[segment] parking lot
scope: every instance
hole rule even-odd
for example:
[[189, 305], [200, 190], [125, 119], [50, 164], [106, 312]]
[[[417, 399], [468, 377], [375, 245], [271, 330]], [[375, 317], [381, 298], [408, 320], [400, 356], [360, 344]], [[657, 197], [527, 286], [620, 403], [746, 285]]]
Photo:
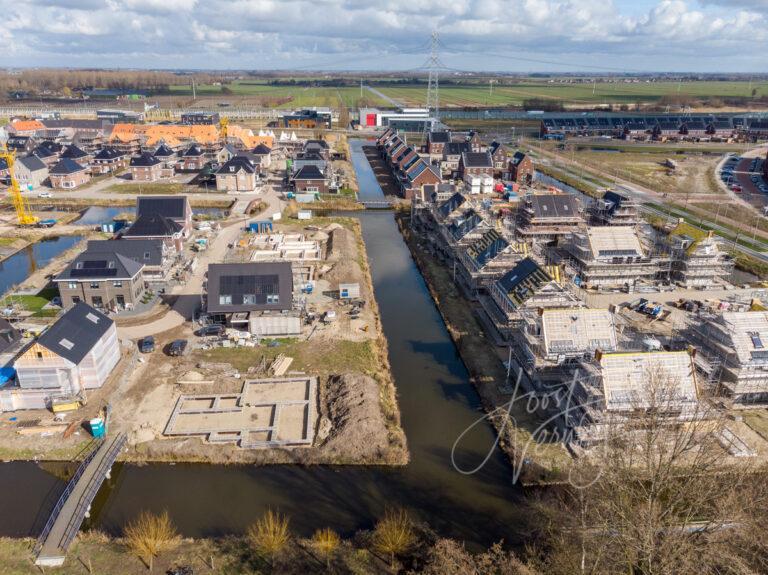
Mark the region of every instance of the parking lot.
[[763, 159], [759, 158], [755, 158], [731, 156], [723, 165], [719, 176], [724, 183], [733, 191], [738, 194], [742, 194], [745, 200], [750, 201], [758, 198], [764, 201], [768, 201], [768, 184], [762, 175]]

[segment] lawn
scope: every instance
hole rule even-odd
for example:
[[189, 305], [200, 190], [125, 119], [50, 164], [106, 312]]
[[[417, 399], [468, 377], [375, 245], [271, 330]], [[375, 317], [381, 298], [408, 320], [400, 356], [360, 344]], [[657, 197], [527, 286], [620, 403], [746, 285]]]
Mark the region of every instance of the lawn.
[[171, 195], [189, 192], [189, 186], [179, 183], [128, 183], [124, 184], [113, 184], [104, 191], [109, 192], [127, 194], [150, 195]]
[[59, 308], [47, 309], [43, 309], [53, 298], [58, 296], [58, 290], [54, 288], [48, 288], [42, 290], [35, 295], [17, 295], [7, 296], [0, 302], [0, 306], [4, 307], [9, 306], [19, 306], [28, 311], [33, 312], [32, 317], [54, 317], [59, 313]]

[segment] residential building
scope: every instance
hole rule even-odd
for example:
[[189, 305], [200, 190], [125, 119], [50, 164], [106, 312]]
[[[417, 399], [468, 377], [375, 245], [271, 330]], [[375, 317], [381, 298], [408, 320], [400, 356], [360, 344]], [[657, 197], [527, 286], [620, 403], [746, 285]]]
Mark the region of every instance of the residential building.
[[685, 288], [707, 288], [724, 281], [732, 273], [735, 263], [733, 258], [728, 254], [720, 249], [711, 231], [707, 232], [681, 221], [670, 233], [667, 238], [670, 258], [670, 280]]
[[140, 155], [132, 157], [129, 165], [132, 179], [135, 181], [148, 182], [153, 182], [162, 178], [162, 162], [151, 153], [145, 152]]
[[508, 179], [522, 185], [529, 185], [533, 182], [535, 175], [535, 171], [533, 162], [529, 155], [523, 153], [518, 150], [510, 159], [508, 165]]
[[88, 240], [86, 251], [92, 255], [104, 253], [109, 254], [117, 254], [133, 261], [142, 266], [142, 275], [145, 282], [152, 284], [164, 284], [168, 279], [171, 273], [174, 261], [177, 256], [176, 251], [170, 247], [161, 239], [133, 239], [129, 240]]
[[528, 246], [524, 243], [511, 242], [498, 230], [485, 228], [478, 233], [473, 234], [457, 247], [456, 254], [459, 263], [457, 279], [463, 282], [466, 291], [470, 297], [476, 295], [478, 291], [487, 289], [490, 284], [498, 279], [528, 255]]
[[62, 152], [60, 157], [70, 159], [84, 166], [88, 167], [92, 159], [92, 155], [75, 145], [72, 144], [65, 147]]
[[35, 147], [35, 142], [33, 138], [29, 136], [25, 136], [9, 134], [9, 135], [6, 141], [6, 146], [9, 151], [15, 152], [19, 156], [30, 155]]
[[282, 126], [288, 128], [295, 128], [314, 129], [318, 128], [331, 129], [332, 117], [331, 112], [327, 112], [314, 110], [302, 110], [291, 113], [287, 113], [282, 116]]
[[292, 182], [294, 189], [297, 194], [317, 193], [327, 193], [328, 189], [328, 184], [326, 179], [322, 172], [313, 165], [305, 165], [292, 176]]
[[317, 152], [313, 151], [313, 152], [300, 153], [296, 155], [296, 157], [291, 160], [291, 166], [292, 174], [295, 174], [305, 166], [315, 166], [321, 173], [325, 174], [327, 169], [327, 160]]
[[493, 161], [491, 155], [487, 152], [464, 152], [461, 156], [458, 169], [459, 177], [465, 180], [467, 176], [481, 176], [493, 177], [494, 169]]
[[271, 155], [272, 151], [270, 147], [262, 143], [261, 143], [255, 147], [251, 150], [251, 153], [256, 159], [257, 164], [263, 169], [269, 168], [271, 165]]
[[178, 162], [178, 156], [176, 152], [163, 142], [155, 149], [152, 155], [160, 161], [160, 171], [161, 177], [165, 178], [174, 177], [176, 166]]
[[182, 154], [180, 162], [178, 166], [181, 171], [199, 171], [203, 169], [207, 161], [207, 159], [203, 150], [199, 145], [193, 144], [186, 149]]
[[569, 390], [562, 393], [560, 407], [566, 430], [576, 445], [587, 447], [605, 439], [610, 432], [612, 425], [632, 425], [637, 416], [653, 409], [657, 417], [664, 417], [670, 424], [699, 419], [702, 415], [698, 408], [699, 391], [696, 373], [691, 355], [685, 351], [671, 352], [660, 351], [656, 352], [612, 353], [597, 352], [593, 361], [582, 362], [580, 377], [573, 379]]
[[698, 366], [710, 376], [710, 383], [716, 384], [713, 390], [730, 398], [736, 407], [765, 407], [768, 403], [768, 311], [744, 311], [742, 312], [724, 312], [720, 314], [696, 318], [687, 334], [689, 338], [697, 347], [698, 352], [695, 358]]
[[464, 153], [471, 152], [471, 148], [469, 142], [450, 142], [444, 145], [443, 157], [440, 165], [442, 174], [447, 175], [452, 175], [458, 173], [459, 169], [459, 165], [461, 158]]
[[589, 217], [589, 224], [597, 226], [637, 226], [641, 221], [639, 214], [637, 202], [632, 198], [623, 194], [609, 190], [607, 190], [601, 198], [593, 200], [588, 206], [587, 210]]
[[526, 196], [518, 209], [516, 233], [524, 240], [536, 238], [547, 240], [552, 240], [569, 234], [585, 225], [580, 213], [578, 199], [568, 194], [537, 194]]
[[274, 336], [297, 335], [301, 333], [301, 323], [299, 315], [293, 311], [293, 274], [290, 262], [253, 262], [233, 264], [209, 264], [205, 308], [210, 319], [248, 331], [259, 336]]
[[508, 149], [504, 144], [494, 141], [488, 146], [488, 151], [491, 156], [494, 170], [494, 175], [500, 177], [507, 168], [509, 160], [508, 157]]
[[401, 170], [398, 175], [398, 179], [400, 183], [402, 196], [406, 199], [417, 199], [421, 201], [425, 200], [424, 189], [425, 186], [432, 186], [440, 184], [442, 180], [441, 175], [436, 167], [428, 163], [423, 159], [417, 157], [411, 164]]
[[90, 167], [92, 174], [114, 174], [127, 167], [129, 159], [129, 153], [110, 147], [104, 147], [93, 156]]
[[49, 168], [57, 163], [60, 159], [63, 148], [62, 144], [48, 141], [43, 141], [33, 149], [32, 154], [41, 159]]
[[60, 294], [63, 308], [67, 309], [80, 302], [84, 302], [98, 309], [110, 312], [116, 312], [134, 307], [145, 294], [145, 286], [142, 273], [143, 265], [118, 253], [103, 248], [96, 251], [86, 250], [80, 254], [54, 279]]
[[137, 196], [136, 218], [147, 215], [160, 215], [172, 220], [180, 226], [185, 238], [191, 233], [193, 212], [187, 196]]
[[428, 133], [427, 138], [426, 150], [432, 160], [433, 159], [439, 161], [443, 156], [445, 145], [451, 141], [451, 133], [448, 131], [432, 131]]
[[79, 303], [70, 309], [36, 339], [14, 362], [18, 384], [17, 388], [4, 388], [0, 393], [0, 411], [50, 408], [56, 400], [83, 397], [84, 390], [99, 388], [104, 385], [121, 358], [120, 346], [114, 321], [99, 311], [84, 303]]
[[49, 174], [51, 186], [55, 189], [73, 189], [81, 186], [89, 182], [91, 178], [88, 168], [68, 158], [60, 159], [49, 171]]
[[138, 239], [145, 240], [153, 239], [162, 240], [167, 247], [172, 248], [179, 252], [183, 251], [183, 244], [186, 237], [183, 227], [178, 223], [172, 219], [159, 214], [149, 214], [145, 215], [139, 215], [133, 224], [127, 229], [121, 232], [120, 238], [127, 240], [134, 240]]
[[214, 112], [185, 112], [181, 114], [181, 123], [187, 125], [218, 125], [220, 121], [220, 117], [218, 113]]
[[13, 164], [15, 176], [19, 185], [23, 189], [39, 189], [49, 177], [49, 172], [48, 168], [44, 162], [35, 156], [26, 156], [16, 158]]
[[563, 250], [569, 259], [569, 263], [577, 273], [576, 284], [585, 287], [609, 288], [626, 287], [632, 289], [637, 282], [651, 282], [655, 277], [659, 268], [658, 262], [650, 257], [647, 249], [643, 247], [635, 228], [627, 226], [611, 227], [607, 226], [590, 227], [583, 231], [575, 231], [565, 238]]
[[251, 192], [255, 191], [257, 184], [257, 167], [254, 161], [247, 157], [238, 155], [232, 158], [220, 167], [216, 172], [216, 187], [218, 191], [233, 192]]

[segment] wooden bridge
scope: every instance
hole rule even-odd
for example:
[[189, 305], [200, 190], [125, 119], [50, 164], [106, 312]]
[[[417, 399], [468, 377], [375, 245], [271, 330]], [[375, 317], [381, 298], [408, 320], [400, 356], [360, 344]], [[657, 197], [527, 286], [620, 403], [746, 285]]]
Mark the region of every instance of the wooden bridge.
[[39, 566], [59, 566], [63, 564], [69, 547], [77, 533], [103, 481], [109, 476], [112, 465], [128, 439], [123, 432], [112, 438], [98, 441], [82, 462], [57, 502], [37, 541], [34, 551], [36, 557], [35, 564]]

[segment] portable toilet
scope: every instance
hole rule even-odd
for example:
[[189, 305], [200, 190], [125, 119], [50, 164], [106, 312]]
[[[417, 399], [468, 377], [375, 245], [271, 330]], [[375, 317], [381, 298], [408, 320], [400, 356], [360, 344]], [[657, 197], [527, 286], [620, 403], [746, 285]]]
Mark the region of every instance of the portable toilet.
[[104, 420], [100, 417], [90, 419], [89, 424], [92, 434], [94, 438], [103, 438], [105, 435], [105, 431]]

